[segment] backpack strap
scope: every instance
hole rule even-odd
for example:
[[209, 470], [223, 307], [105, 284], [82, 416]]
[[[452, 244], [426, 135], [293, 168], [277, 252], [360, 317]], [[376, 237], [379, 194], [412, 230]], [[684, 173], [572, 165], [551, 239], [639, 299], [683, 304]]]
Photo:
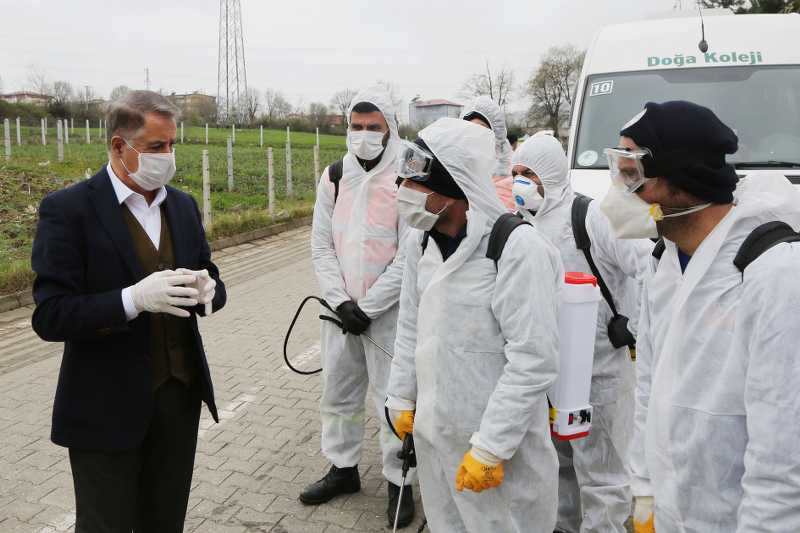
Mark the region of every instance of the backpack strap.
[[339, 185], [343, 175], [343, 159], [340, 159], [331, 164], [328, 168], [328, 173], [330, 182], [334, 185], [334, 205], [338, 199], [339, 189]]
[[586, 219], [591, 198], [580, 194], [576, 194], [572, 205], [571, 214], [573, 236], [576, 244], [577, 249], [582, 251], [589, 265], [590, 269], [597, 280], [599, 286], [604, 299], [610, 308], [614, 317], [620, 316], [614, 303], [612, 295], [593, 259], [590, 251], [591, 243], [586, 226]]
[[789, 242], [800, 242], [800, 233], [795, 232], [789, 225], [781, 221], [773, 221], [761, 225], [751, 232], [742, 244], [733, 262], [743, 275], [746, 268], [761, 255], [778, 244]]
[[498, 218], [494, 224], [490, 234], [486, 257], [494, 261], [496, 268], [502, 253], [508, 239], [513, 231], [520, 226], [525, 225], [532, 225], [524, 220], [520, 214], [510, 213], [505, 213]]

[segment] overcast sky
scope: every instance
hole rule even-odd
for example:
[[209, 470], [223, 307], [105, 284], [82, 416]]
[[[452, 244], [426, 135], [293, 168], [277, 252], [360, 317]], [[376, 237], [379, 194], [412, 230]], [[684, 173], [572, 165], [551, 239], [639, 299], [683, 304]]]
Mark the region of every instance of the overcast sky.
[[[446, 98], [465, 103], [459, 93], [465, 79], [482, 68], [486, 59], [492, 66], [513, 68], [518, 86], [529, 77], [547, 47], [570, 43], [585, 49], [596, 29], [607, 24], [636, 20], [671, 10], [677, 0], [410, 0], [390, 2], [379, 0], [241, 0], [248, 84], [262, 92], [268, 87], [282, 91], [293, 104], [317, 102], [329, 103], [333, 93], [345, 87], [357, 88], [384, 79], [395, 83], [405, 103], [417, 93], [424, 98]], [[219, 0], [0, 0], [3, 40], [0, 50], [0, 74], [5, 92], [26, 88], [28, 68], [34, 64], [52, 80], [65, 80], [77, 87], [90, 86], [97, 95], [107, 98], [114, 85], [143, 88], [145, 67], [150, 68], [151, 88], [171, 92], [201, 91], [216, 95]], [[521, 108], [525, 102], [517, 98], [511, 108]]]

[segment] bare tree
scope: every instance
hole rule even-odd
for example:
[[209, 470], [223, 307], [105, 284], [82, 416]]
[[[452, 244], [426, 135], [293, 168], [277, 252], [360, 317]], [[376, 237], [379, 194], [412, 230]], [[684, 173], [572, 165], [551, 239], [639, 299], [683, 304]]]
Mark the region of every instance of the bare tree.
[[250, 87], [245, 94], [242, 106], [243, 106], [242, 111], [244, 120], [249, 124], [254, 122], [260, 107], [260, 97], [258, 91]]
[[115, 101], [126, 95], [130, 90], [130, 88], [124, 85], [121, 85], [114, 88], [111, 92], [109, 98], [110, 101]]
[[546, 125], [559, 137], [560, 125], [568, 118], [574, 99], [575, 90], [582, 65], [584, 54], [571, 46], [553, 47], [548, 50], [538, 68], [528, 82], [526, 91], [533, 101], [529, 113], [530, 118]]
[[265, 92], [264, 108], [265, 112], [265, 117], [268, 121], [272, 121], [284, 119], [291, 111], [291, 105], [281, 92], [273, 89], [267, 89]]
[[52, 105], [65, 106], [74, 99], [74, 91], [71, 85], [65, 81], [55, 81], [52, 85], [52, 97], [53, 95]]
[[48, 83], [46, 74], [43, 69], [36, 65], [29, 65], [27, 77], [27, 82], [30, 89], [34, 92], [45, 95], [50, 95], [52, 88], [50, 84]]
[[331, 101], [331, 106], [336, 110], [338, 110], [346, 122], [348, 111], [353, 99], [356, 95], [356, 91], [348, 88], [334, 94]]
[[312, 124], [317, 127], [324, 127], [327, 123], [328, 109], [326, 105], [322, 103], [314, 102], [309, 105], [308, 116], [309, 119]]
[[514, 75], [513, 71], [505, 67], [493, 72], [487, 59], [485, 66], [485, 71], [481, 73], [477, 73], [473, 75], [464, 82], [461, 93], [464, 97], [470, 98], [484, 95], [488, 96], [493, 100], [501, 107], [505, 106], [514, 87]]

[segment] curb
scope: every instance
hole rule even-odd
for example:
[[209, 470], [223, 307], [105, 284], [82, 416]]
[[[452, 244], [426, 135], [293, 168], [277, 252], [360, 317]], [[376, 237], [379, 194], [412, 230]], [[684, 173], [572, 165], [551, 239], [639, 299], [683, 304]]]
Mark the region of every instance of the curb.
[[[312, 215], [304, 217], [293, 219], [248, 232], [228, 237], [217, 239], [209, 243], [211, 251], [217, 251], [261, 239], [273, 236], [291, 230], [310, 225], [313, 219]], [[3, 313], [34, 304], [32, 293], [30, 289], [7, 295], [0, 295], [0, 313]]]

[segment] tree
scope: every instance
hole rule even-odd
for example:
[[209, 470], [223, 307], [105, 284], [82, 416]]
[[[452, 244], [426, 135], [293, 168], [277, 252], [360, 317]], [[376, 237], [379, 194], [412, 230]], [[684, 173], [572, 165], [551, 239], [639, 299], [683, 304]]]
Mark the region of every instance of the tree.
[[328, 118], [328, 109], [326, 105], [318, 102], [309, 104], [308, 117], [312, 125], [316, 127], [323, 127], [327, 125]]
[[28, 69], [27, 82], [30, 89], [34, 92], [45, 95], [50, 95], [51, 91], [51, 86], [47, 81], [47, 77], [44, 71], [36, 65], [29, 65]]
[[701, 6], [704, 8], [726, 8], [734, 10], [737, 13], [785, 13], [800, 12], [800, 0], [701, 0]]
[[130, 92], [130, 88], [124, 85], [121, 85], [114, 88], [110, 93], [109, 100], [113, 102], [121, 98]]
[[266, 89], [265, 94], [264, 106], [265, 108], [265, 117], [268, 122], [272, 122], [286, 119], [291, 111], [291, 105], [281, 92], [273, 89]]
[[470, 98], [484, 95], [489, 97], [501, 107], [505, 106], [513, 89], [514, 83], [514, 73], [509, 69], [504, 67], [497, 71], [493, 72], [487, 59], [485, 63], [485, 71], [481, 73], [477, 73], [473, 75], [464, 82], [461, 93], [464, 97]]
[[242, 111], [244, 120], [249, 124], [251, 124], [255, 121], [260, 105], [260, 97], [258, 91], [252, 88], [249, 88], [244, 96], [242, 104]]
[[548, 126], [558, 138], [561, 124], [567, 119], [574, 100], [575, 89], [582, 65], [584, 54], [571, 46], [549, 48], [538, 68], [528, 82], [527, 93], [532, 99], [532, 103], [529, 113], [530, 118]]
[[347, 114], [353, 99], [356, 95], [356, 91], [348, 88], [334, 94], [331, 101], [332, 108], [339, 111], [345, 121], [347, 120]]

